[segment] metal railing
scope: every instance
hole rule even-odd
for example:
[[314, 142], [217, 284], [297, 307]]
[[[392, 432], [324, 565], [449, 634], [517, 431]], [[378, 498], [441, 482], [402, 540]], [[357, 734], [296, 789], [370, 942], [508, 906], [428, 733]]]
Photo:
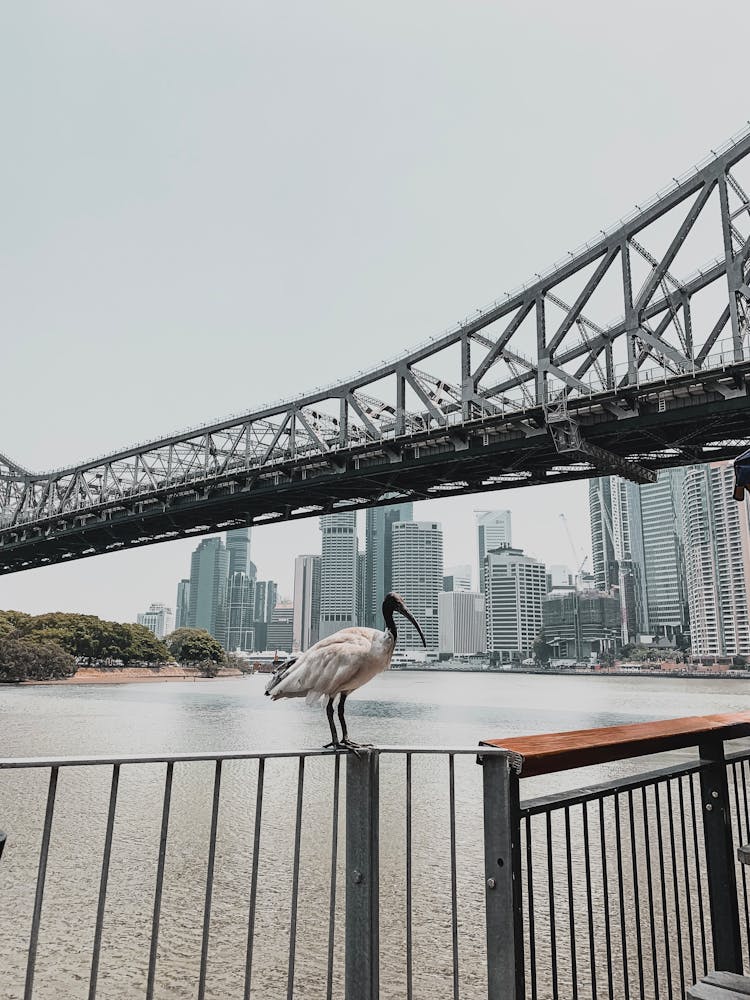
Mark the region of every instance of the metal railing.
[[[14, 998], [199, 997], [360, 999], [432, 997], [549, 1000], [676, 1000], [711, 967], [739, 971], [749, 961], [750, 915], [745, 868], [735, 864], [736, 847], [750, 840], [750, 751], [724, 756], [724, 739], [750, 734], [750, 714], [726, 727], [657, 735], [620, 750], [600, 735], [593, 751], [584, 738], [552, 758], [536, 751], [549, 736], [469, 749], [368, 747], [356, 755], [325, 752], [184, 754], [148, 756], [0, 760], [0, 819], [8, 837], [0, 868], [0, 894], [6, 932], [0, 939], [0, 996]], [[632, 773], [560, 792], [562, 769], [625, 761]], [[681, 758], [633, 776], [633, 757], [682, 749]], [[546, 794], [520, 798], [528, 776], [543, 785]]]

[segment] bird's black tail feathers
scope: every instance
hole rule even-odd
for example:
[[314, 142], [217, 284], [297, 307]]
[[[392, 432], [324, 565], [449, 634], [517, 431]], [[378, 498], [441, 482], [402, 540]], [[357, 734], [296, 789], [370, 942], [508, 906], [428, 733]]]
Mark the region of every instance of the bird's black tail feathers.
[[296, 662], [297, 657], [293, 657], [281, 663], [275, 670], [265, 690], [265, 695], [268, 696], [279, 683], [284, 679], [292, 665]]

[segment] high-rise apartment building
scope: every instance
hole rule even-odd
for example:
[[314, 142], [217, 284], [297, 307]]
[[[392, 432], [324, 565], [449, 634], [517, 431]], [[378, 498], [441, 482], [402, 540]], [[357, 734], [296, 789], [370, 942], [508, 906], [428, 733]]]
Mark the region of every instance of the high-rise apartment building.
[[677, 634], [686, 632], [688, 627], [687, 590], [682, 549], [680, 510], [682, 488], [685, 476], [684, 468], [659, 470], [656, 483], [643, 484], [639, 487], [643, 553], [648, 631], [656, 636], [671, 638]]
[[732, 464], [727, 462], [691, 467], [686, 470], [681, 499], [681, 517], [691, 631], [691, 645], [694, 654], [729, 654], [750, 655], [750, 510], [746, 499], [738, 503], [732, 497], [734, 474]]
[[471, 568], [469, 564], [463, 564], [454, 566], [446, 567], [443, 579], [443, 591], [471, 591]]
[[229, 577], [238, 572], [242, 572], [248, 576], [252, 575], [250, 570], [251, 564], [250, 557], [251, 531], [249, 527], [226, 531], [226, 546], [229, 556]]
[[193, 553], [191, 558], [190, 595], [188, 627], [202, 629], [213, 635], [226, 649], [227, 639], [227, 591], [229, 556], [225, 546], [219, 537], [210, 537], [202, 540]]
[[189, 579], [183, 579], [178, 582], [177, 595], [175, 609], [175, 629], [183, 627], [187, 627], [189, 618], [189, 593], [190, 583]]
[[371, 508], [366, 510], [364, 611], [365, 621], [360, 623], [373, 627], [382, 627], [382, 605], [385, 595], [394, 589], [392, 563], [392, 528], [394, 523], [413, 520], [413, 503], [404, 503]]
[[146, 627], [160, 640], [173, 631], [174, 620], [172, 610], [163, 604], [157, 603], [152, 603], [147, 612], [137, 614], [137, 623]]
[[[411, 522], [399, 521], [392, 524], [393, 589], [399, 593], [423, 630], [428, 650], [437, 651], [439, 646], [439, 611], [438, 600], [443, 584], [443, 538], [440, 524], [433, 522]], [[400, 650], [422, 648], [418, 633], [408, 621], [399, 619], [396, 649]]]
[[361, 626], [366, 626], [368, 619], [366, 607], [366, 552], [358, 552], [357, 557], [357, 601], [356, 612], [357, 624]]
[[295, 558], [294, 585], [294, 609], [293, 632], [291, 651], [298, 652], [307, 650], [318, 641], [319, 634], [320, 614], [321, 555], [300, 555]]
[[325, 638], [342, 628], [356, 625], [357, 603], [357, 544], [356, 511], [349, 511], [324, 516], [319, 520], [322, 534], [321, 567], [320, 629], [320, 638]]
[[272, 612], [271, 620], [268, 626], [268, 647], [277, 651], [288, 653], [292, 651], [294, 619], [294, 605], [290, 602], [283, 602], [276, 605]]
[[553, 647], [554, 657], [579, 661], [587, 661], [591, 654], [615, 653], [621, 645], [620, 600], [616, 591], [578, 590], [572, 588], [568, 590], [560, 590], [547, 596], [542, 607], [545, 642]]
[[439, 622], [439, 654], [468, 655], [486, 652], [485, 597], [481, 593], [461, 590], [442, 591], [438, 596]]
[[488, 552], [501, 546], [508, 546], [512, 545], [511, 528], [511, 510], [474, 510], [477, 536], [477, 551], [478, 559], [477, 566], [480, 583], [480, 592], [484, 593], [484, 561]]
[[246, 572], [238, 570], [229, 574], [228, 587], [228, 603], [227, 650], [232, 651], [252, 651], [255, 647], [254, 606], [255, 598], [255, 581]]
[[542, 606], [546, 593], [546, 566], [541, 562], [524, 554], [522, 550], [506, 546], [487, 552], [484, 563], [484, 588], [488, 652], [498, 654], [502, 663], [526, 658], [532, 655], [534, 642], [542, 629]]

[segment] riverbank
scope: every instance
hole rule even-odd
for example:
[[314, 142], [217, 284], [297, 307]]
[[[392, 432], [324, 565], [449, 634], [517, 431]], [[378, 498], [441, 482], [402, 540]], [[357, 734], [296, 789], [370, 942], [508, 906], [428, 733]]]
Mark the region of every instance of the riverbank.
[[188, 681], [204, 681], [244, 676], [237, 668], [221, 669], [215, 678], [207, 677], [198, 667], [189, 667], [176, 664], [168, 664], [158, 667], [80, 667], [72, 677], [59, 679], [41, 680], [29, 680], [21, 682], [21, 686], [41, 685], [50, 686], [58, 685], [109, 684], [119, 684], [153, 682]]
[[586, 668], [534, 667], [493, 667], [488, 665], [464, 664], [448, 666], [418, 662], [420, 663], [392, 665], [391, 670], [399, 672], [454, 672], [510, 675], [525, 674], [529, 675], [607, 677], [656, 678], [669, 678], [697, 680], [715, 679], [722, 680], [750, 680], [750, 670], [740, 670], [736, 669], [723, 671], [701, 670], [674, 670], [601, 668], [594, 670]]

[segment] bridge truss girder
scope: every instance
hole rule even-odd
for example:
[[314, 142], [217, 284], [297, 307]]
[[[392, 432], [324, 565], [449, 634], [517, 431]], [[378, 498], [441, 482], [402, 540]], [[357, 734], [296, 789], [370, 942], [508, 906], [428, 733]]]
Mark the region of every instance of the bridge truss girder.
[[[680, 447], [667, 459], [662, 452], [674, 444], [656, 429], [639, 438], [631, 429], [645, 426], [655, 396], [683, 393], [694, 402], [733, 414], [732, 434], [713, 434], [745, 443], [748, 433], [738, 416], [750, 354], [750, 205], [743, 171], [750, 169], [750, 133], [746, 133], [651, 203], [525, 287], [412, 352], [347, 381], [250, 413], [54, 472], [34, 474], [0, 455], [0, 573], [43, 563], [22, 555], [46, 551], [52, 561], [76, 557], [71, 539], [111, 537], [107, 544], [117, 548], [128, 524], [141, 524], [144, 541], [154, 541], [153, 525], [174, 536], [219, 529], [215, 515], [201, 522], [201, 510], [221, 510], [220, 496], [236, 498], [223, 504], [241, 524], [327, 512], [338, 502], [372, 504], [392, 490], [415, 496], [450, 491], [440, 468], [475, 469], [460, 492], [623, 470], [643, 479], [661, 464], [692, 461], [710, 441], [698, 428], [693, 450]], [[575, 414], [579, 448], [558, 452], [550, 413]], [[708, 265], [682, 277], [690, 249], [707, 241], [718, 251]], [[623, 435], [606, 444], [592, 413], [608, 414]], [[318, 503], [298, 503], [293, 483], [326, 488]], [[378, 467], [373, 488], [351, 497], [350, 490], [368, 466]], [[477, 450], [491, 456], [500, 479], [495, 483]], [[262, 497], [285, 497], [275, 514]], [[430, 467], [432, 483], [413, 470]], [[420, 466], [425, 454], [441, 456]], [[657, 423], [669, 424], [662, 408]]]

